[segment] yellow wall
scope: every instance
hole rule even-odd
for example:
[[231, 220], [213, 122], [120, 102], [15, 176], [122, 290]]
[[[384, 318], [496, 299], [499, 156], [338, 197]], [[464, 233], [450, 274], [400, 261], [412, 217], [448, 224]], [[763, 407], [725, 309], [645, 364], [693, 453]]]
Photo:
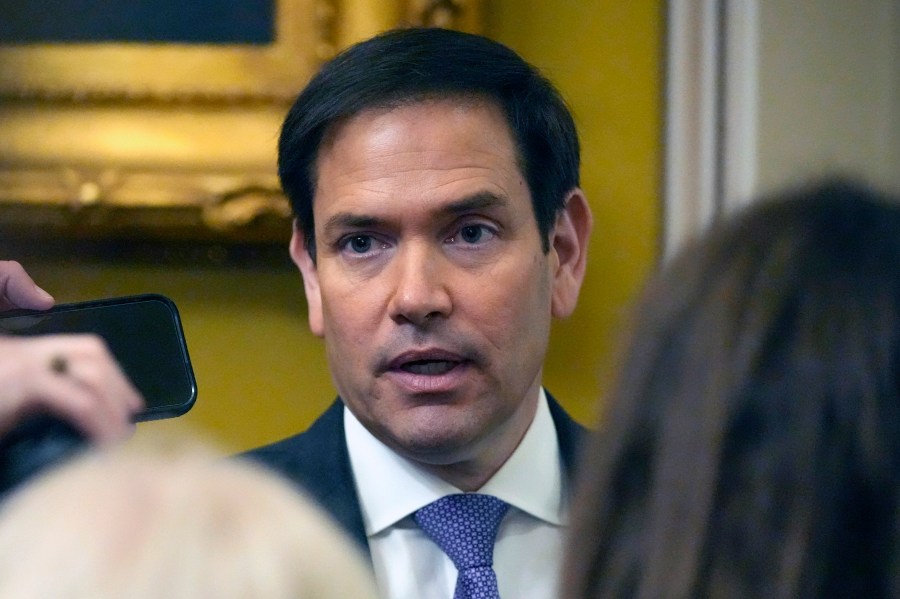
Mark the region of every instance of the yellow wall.
[[[658, 235], [662, 2], [498, 0], [487, 4], [487, 33], [518, 50], [557, 83], [571, 104], [581, 131], [583, 147], [583, 184], [596, 215], [587, 280], [576, 315], [555, 327], [545, 378], [548, 387], [583, 422], [593, 422], [596, 401], [606, 381], [622, 311], [655, 260]], [[199, 394], [196, 408], [180, 419], [139, 424], [138, 439], [166, 433], [200, 432], [218, 440], [227, 450], [241, 450], [301, 431], [335, 396], [320, 342], [307, 332], [300, 276], [286, 267], [227, 269], [208, 265], [172, 266], [133, 263], [117, 266], [92, 263], [74, 256], [62, 261], [32, 260], [25, 263], [36, 279], [62, 302], [142, 292], [166, 293], [179, 306], [198, 382]]]

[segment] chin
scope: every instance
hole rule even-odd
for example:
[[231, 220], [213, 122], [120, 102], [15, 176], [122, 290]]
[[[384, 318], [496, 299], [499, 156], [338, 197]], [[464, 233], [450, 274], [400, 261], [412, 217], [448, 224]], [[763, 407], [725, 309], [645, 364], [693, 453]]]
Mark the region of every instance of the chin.
[[410, 432], [399, 438], [394, 437], [390, 445], [399, 453], [412, 460], [433, 465], [446, 465], [460, 462], [470, 458], [476, 443], [476, 436], [469, 431], [449, 430], [444, 429], [431, 431], [419, 430]]

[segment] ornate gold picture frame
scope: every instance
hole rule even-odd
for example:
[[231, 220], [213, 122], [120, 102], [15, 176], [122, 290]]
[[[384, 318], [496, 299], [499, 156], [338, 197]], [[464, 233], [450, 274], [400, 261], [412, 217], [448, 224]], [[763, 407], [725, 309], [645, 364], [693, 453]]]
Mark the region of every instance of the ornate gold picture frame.
[[113, 42], [0, 44], [0, 235], [46, 233], [73, 238], [128, 237], [265, 241], [284, 240], [289, 233], [289, 209], [280, 192], [275, 169], [275, 148], [281, 122], [293, 97], [322, 62], [344, 46], [385, 29], [404, 24], [423, 24], [480, 30], [480, 2], [393, 0], [274, 0], [274, 42], [265, 44], [202, 44]]

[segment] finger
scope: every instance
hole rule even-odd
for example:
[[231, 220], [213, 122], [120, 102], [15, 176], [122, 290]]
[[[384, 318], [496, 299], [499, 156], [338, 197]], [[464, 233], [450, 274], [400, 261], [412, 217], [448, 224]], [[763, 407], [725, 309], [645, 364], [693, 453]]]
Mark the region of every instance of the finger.
[[101, 337], [93, 335], [75, 335], [73, 340], [79, 344], [67, 358], [68, 362], [66, 368], [67, 374], [73, 378], [107, 404], [109, 409], [129, 419], [145, 405], [140, 393], [122, 370], [109, 350], [105, 342]]
[[73, 379], [57, 376], [49, 376], [33, 380], [32, 385], [23, 390], [25, 394], [12, 412], [1, 417], [0, 430], [5, 431], [11, 429], [29, 415], [39, 413], [51, 414], [71, 424], [81, 431], [91, 442], [104, 444], [127, 438], [134, 430], [130, 419], [108, 409], [108, 405]]
[[[64, 358], [65, 366], [57, 369], [56, 376], [72, 383], [94, 403], [86, 406], [85, 414], [77, 414], [77, 418], [83, 418], [87, 427], [96, 422], [99, 440], [115, 440], [133, 432], [133, 416], [143, 405], [142, 398], [115, 361], [102, 338], [94, 335], [73, 335], [68, 353], [57, 355], [55, 359]], [[83, 406], [73, 405], [73, 409]]]
[[55, 301], [51, 295], [37, 285], [17, 261], [0, 261], [0, 311], [15, 308], [23, 308], [44, 310], [52, 307]]
[[138, 393], [120, 373], [110, 370], [104, 372], [96, 369], [90, 372], [83, 372], [77, 369], [73, 369], [72, 373], [67, 376], [93, 399], [97, 404], [96, 410], [119, 422], [132, 424], [135, 413], [142, 407], [143, 403]]

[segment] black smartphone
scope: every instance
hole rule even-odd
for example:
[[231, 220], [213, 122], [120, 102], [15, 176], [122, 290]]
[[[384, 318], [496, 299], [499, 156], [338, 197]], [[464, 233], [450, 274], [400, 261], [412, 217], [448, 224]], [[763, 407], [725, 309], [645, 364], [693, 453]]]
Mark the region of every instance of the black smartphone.
[[102, 337], [125, 373], [144, 397], [145, 409], [136, 416], [135, 421], [141, 421], [174, 417], [186, 413], [196, 401], [197, 388], [177, 307], [171, 299], [159, 294], [138, 295], [58, 305], [46, 311], [17, 310], [0, 313], [0, 334], [31, 336], [35, 335], [69, 333], [93, 333]]

